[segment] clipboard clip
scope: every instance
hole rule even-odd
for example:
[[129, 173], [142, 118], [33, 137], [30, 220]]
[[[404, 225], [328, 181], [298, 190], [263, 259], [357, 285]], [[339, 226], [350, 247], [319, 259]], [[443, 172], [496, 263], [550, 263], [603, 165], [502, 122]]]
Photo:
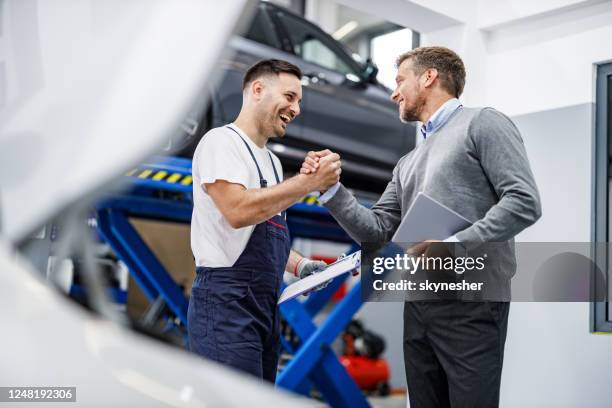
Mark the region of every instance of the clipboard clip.
[[[360, 262], [359, 262], [355, 269], [352, 270], [351, 273], [352, 276], [357, 276], [359, 275], [359, 271], [358, 269], [360, 266]], [[348, 256], [344, 253], [343, 253], [337, 258], [336, 262], [338, 262], [342, 260]], [[355, 253], [351, 255], [352, 256], [354, 256]]]

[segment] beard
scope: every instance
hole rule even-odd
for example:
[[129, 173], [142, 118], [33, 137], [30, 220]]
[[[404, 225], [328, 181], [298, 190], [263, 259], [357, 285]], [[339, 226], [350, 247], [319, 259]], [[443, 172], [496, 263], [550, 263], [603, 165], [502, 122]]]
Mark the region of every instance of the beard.
[[411, 109], [407, 109], [401, 110], [399, 116], [401, 121], [405, 123], [418, 121], [418, 112], [415, 106]]
[[272, 112], [268, 109], [261, 110], [257, 117], [262, 118], [258, 123], [258, 128], [261, 134], [267, 135], [270, 138], [274, 138], [276, 137], [281, 138], [285, 136], [286, 132], [286, 125], [283, 129], [283, 124], [279, 117], [280, 111], [276, 111]]
[[260, 110], [256, 116], [258, 119], [256, 126], [260, 134], [265, 135], [269, 138], [280, 137], [284, 136], [284, 131], [276, 121], [278, 118], [278, 114], [271, 113], [269, 110]]
[[419, 121], [419, 118], [425, 104], [425, 97], [420, 93], [418, 93], [415, 98], [414, 102], [411, 106], [407, 106], [405, 102], [402, 110], [400, 106], [399, 116], [401, 121], [405, 123]]
[[276, 137], [281, 138], [285, 136], [286, 132], [286, 124], [284, 125], [285, 127], [283, 127], [283, 125], [280, 121], [277, 115], [276, 121], [271, 123], [273, 123], [273, 124], [272, 128], [274, 137]]

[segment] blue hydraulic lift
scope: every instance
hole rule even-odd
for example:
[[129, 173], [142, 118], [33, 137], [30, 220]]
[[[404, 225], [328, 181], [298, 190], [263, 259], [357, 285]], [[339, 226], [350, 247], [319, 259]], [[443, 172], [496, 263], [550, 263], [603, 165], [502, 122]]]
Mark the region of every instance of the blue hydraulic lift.
[[[129, 218], [145, 218], [184, 223], [190, 223], [192, 211], [192, 190], [191, 161], [187, 159], [167, 157], [152, 160], [127, 173], [130, 183], [130, 189], [122, 194], [110, 196], [100, 201], [96, 207], [97, 217], [97, 227], [102, 237], [129, 269], [130, 273], [151, 302], [162, 299], [178, 320], [177, 324], [186, 326], [188, 301], [183, 292], [131, 224]], [[362, 304], [360, 283], [356, 284], [336, 306], [322, 324], [318, 328], [312, 320], [328, 302], [333, 294], [347, 278], [346, 274], [337, 278], [324, 289], [313, 293], [304, 303], [294, 299], [282, 304], [280, 310], [284, 319], [299, 338], [297, 343], [283, 342], [283, 347], [294, 356], [277, 378], [277, 386], [308, 396], [312, 384], [317, 388], [332, 407], [369, 407], [367, 400], [340, 362], [331, 348], [332, 343], [351, 320]], [[323, 207], [316, 205], [316, 197], [309, 197], [287, 209], [287, 220], [292, 237], [319, 239], [353, 244], [353, 250], [358, 248]]]

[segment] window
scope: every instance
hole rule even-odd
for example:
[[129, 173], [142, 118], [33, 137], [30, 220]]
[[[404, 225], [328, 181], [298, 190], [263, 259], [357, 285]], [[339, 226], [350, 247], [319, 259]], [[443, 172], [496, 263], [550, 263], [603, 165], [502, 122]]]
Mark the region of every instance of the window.
[[[594, 212], [593, 241], [597, 243], [604, 242], [610, 242], [612, 237], [612, 169], [610, 165], [612, 161], [612, 63], [597, 66], [596, 103], [596, 126], [594, 163], [595, 167]], [[610, 301], [609, 273], [611, 260], [608, 254], [608, 250], [602, 250], [600, 245], [595, 245], [595, 255], [598, 264], [607, 266], [603, 269], [608, 274], [605, 278], [605, 288], [594, 288], [598, 291], [604, 291], [606, 301], [592, 303], [591, 312], [591, 325], [592, 331], [605, 332], [612, 332], [612, 305]]]
[[355, 70], [351, 68], [347, 61], [350, 57], [343, 55], [339, 47], [321, 31], [306, 22], [285, 13], [278, 13], [279, 17], [283, 23], [290, 37], [294, 53], [306, 61], [343, 74], [356, 74]]
[[279, 42], [273, 28], [273, 25], [266, 13], [260, 8], [258, 8], [249, 28], [245, 34], [244, 37], [262, 44], [276, 48], [280, 48]]
[[413, 34], [412, 30], [406, 28], [382, 34], [372, 38], [371, 43], [371, 55], [372, 59], [379, 68], [377, 79], [384, 85], [391, 89], [396, 88], [395, 79], [397, 71], [395, 64], [397, 57], [401, 54], [409, 50], [413, 42]]

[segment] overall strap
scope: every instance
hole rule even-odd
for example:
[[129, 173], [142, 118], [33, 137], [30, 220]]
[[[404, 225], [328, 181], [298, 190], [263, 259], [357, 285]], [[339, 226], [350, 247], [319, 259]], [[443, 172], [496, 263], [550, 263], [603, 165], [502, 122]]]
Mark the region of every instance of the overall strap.
[[[238, 135], [245, 145], [249, 152], [256, 166], [258, 173], [260, 181], [260, 187], [263, 188], [267, 187], [267, 180], [265, 180], [252, 150], [248, 144], [244, 139], [236, 130], [229, 126], [225, 126], [231, 130]], [[278, 177], [276, 173], [276, 169], [274, 169], [275, 175], [278, 181]]]
[[276, 169], [274, 163], [273, 159], [270, 153], [271, 152], [268, 152], [272, 166], [274, 173], [277, 184], [280, 184], [280, 180]]
[[[268, 152], [272, 166], [277, 184], [280, 184], [280, 180], [276, 169], [274, 163], [273, 159], [270, 153], [271, 152]], [[286, 220], [286, 211], [282, 211], [281, 214], [281, 218], [282, 216], [283, 220]]]

